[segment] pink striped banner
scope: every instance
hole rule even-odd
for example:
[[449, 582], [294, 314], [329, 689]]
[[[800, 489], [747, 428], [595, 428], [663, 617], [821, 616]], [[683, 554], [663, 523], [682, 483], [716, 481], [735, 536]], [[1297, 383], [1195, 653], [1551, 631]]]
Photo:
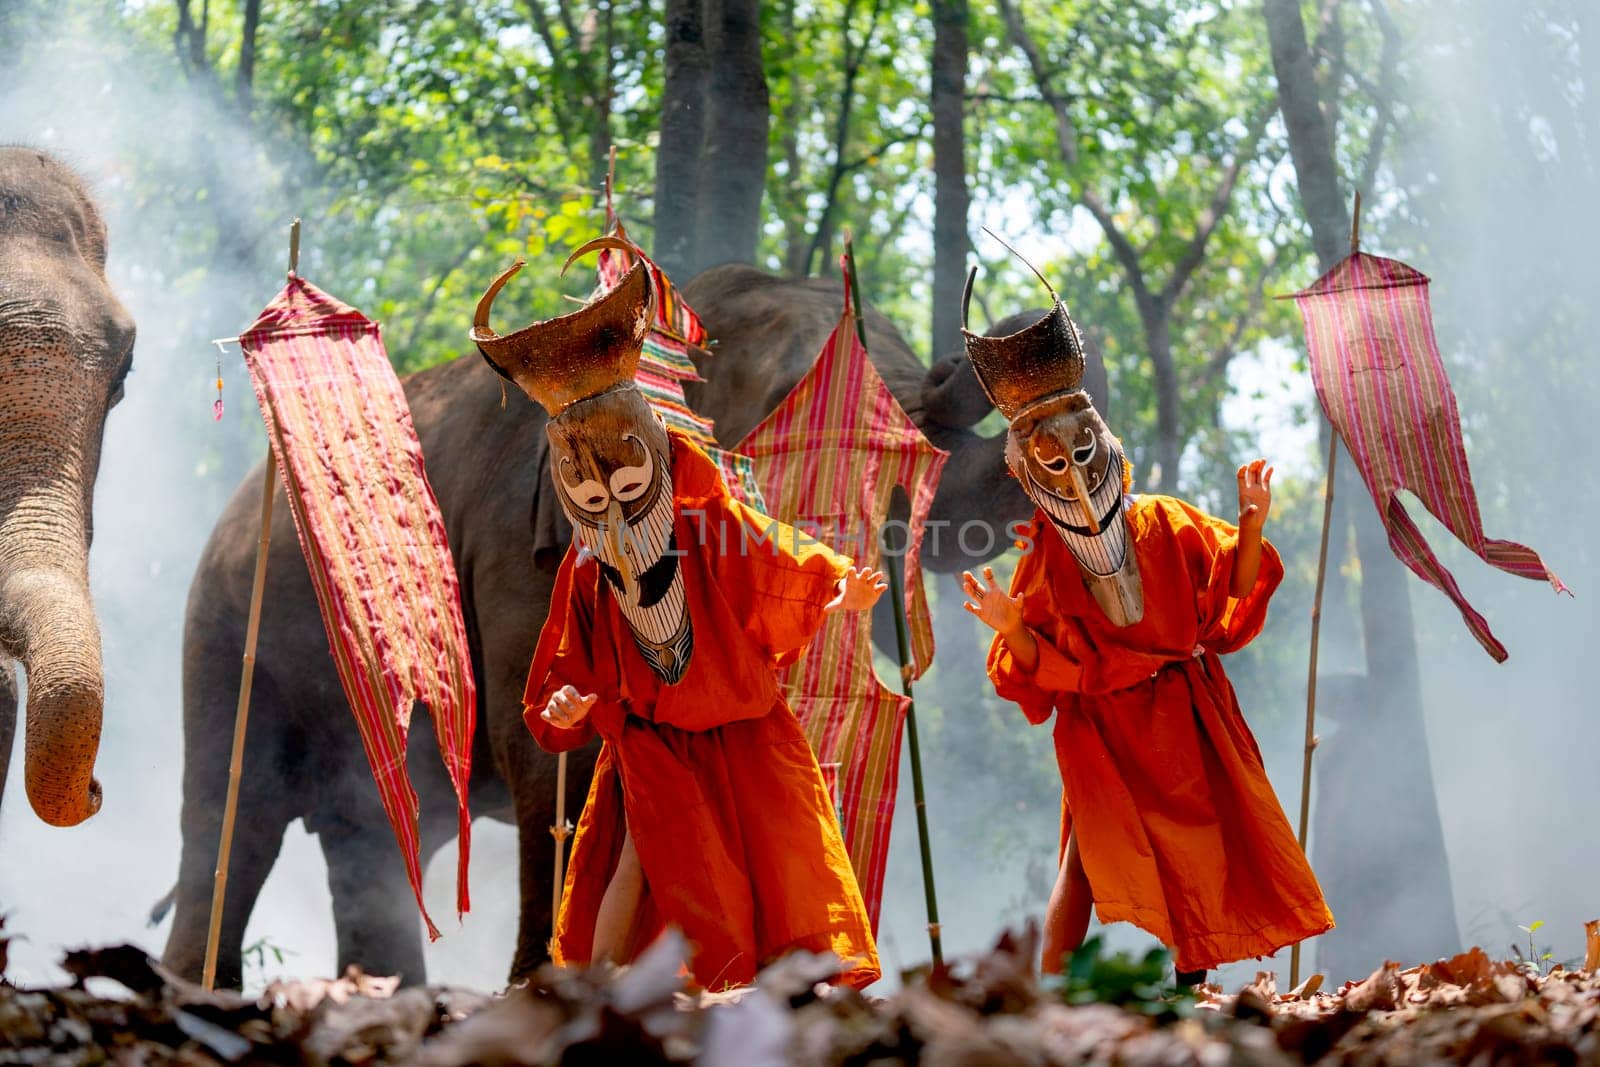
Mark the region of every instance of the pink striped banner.
[[708, 339], [701, 320], [660, 267], [630, 240], [614, 208], [609, 177], [604, 191], [609, 235], [630, 242], [632, 254], [609, 248], [598, 256], [598, 287], [602, 292], [613, 288], [633, 263], [633, 254], [644, 260], [651, 275], [657, 302], [654, 326], [646, 339], [634, 380], [650, 404], [668, 427], [679, 430], [701, 447], [722, 470], [724, 480], [735, 499], [765, 511], [758, 483], [747, 457], [736, 450], [721, 449], [714, 436], [714, 424], [688, 407], [683, 382], [702, 380], [690, 356], [690, 347], [703, 348]]
[[413, 704], [426, 703], [458, 803], [457, 913], [467, 912], [470, 821], [467, 798], [475, 717], [475, 691], [456, 575], [442, 518], [428, 481], [405, 395], [382, 346], [378, 324], [293, 275], [240, 340], [328, 635], [333, 659], [356, 720], [384, 809], [394, 829], [430, 938], [440, 936], [423, 904], [417, 798], [406, 769], [406, 743]]
[[[947, 454], [930, 443], [898, 404], [871, 363], [858, 337], [847, 291], [844, 314], [812, 368], [786, 399], [738, 445], [738, 451], [752, 459], [770, 515], [808, 532], [865, 566], [881, 567], [880, 535], [896, 488], [903, 488], [911, 504], [910, 547], [905, 563], [905, 593], [915, 678], [932, 662], [933, 634], [920, 571], [921, 536]], [[844, 840], [875, 928], [880, 914], [884, 871], [896, 794], [902, 725], [909, 701], [881, 686], [872, 666], [870, 613], [831, 615], [801, 660], [789, 669], [784, 680], [788, 696], [839, 799]]]
[[1456, 605], [1474, 636], [1498, 662], [1507, 659], [1506, 649], [1493, 635], [1485, 619], [1468, 603], [1450, 572], [1440, 563], [1404, 507], [1398, 491], [1408, 488], [1440, 522], [1486, 563], [1520, 577], [1549, 581], [1557, 591], [1570, 592], [1533, 549], [1510, 541], [1488, 539], [1483, 529], [1460, 428], [1458, 411], [1433, 332], [1427, 276], [1402, 262], [1357, 252], [1342, 261], [1310, 287], [1294, 295], [1305, 324], [1313, 379], [1322, 409], [1347, 446], [1376, 503], [1395, 555], [1417, 575], [1446, 594]]

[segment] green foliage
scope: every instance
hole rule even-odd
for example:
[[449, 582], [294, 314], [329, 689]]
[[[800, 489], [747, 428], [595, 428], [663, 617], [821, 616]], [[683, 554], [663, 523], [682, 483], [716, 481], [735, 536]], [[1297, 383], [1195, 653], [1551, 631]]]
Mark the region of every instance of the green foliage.
[[1124, 952], [1106, 953], [1099, 935], [1088, 938], [1080, 948], [1068, 956], [1062, 975], [1045, 977], [1045, 984], [1070, 1005], [1097, 1003], [1110, 1004], [1164, 1021], [1187, 1017], [1193, 1014], [1196, 998], [1194, 990], [1175, 986], [1168, 980], [1170, 955], [1165, 948], [1151, 948], [1140, 958]]
[[[263, 0], [250, 100], [237, 89], [242, 3], [212, 0], [198, 67], [174, 48], [175, 4], [29, 0], [0, 4], [0, 83], [32, 64], [76, 62], [84, 77], [160, 88], [172, 125], [130, 141], [116, 190], [149, 220], [114, 236], [119, 255], [138, 249], [139, 268], [187, 299], [172, 333], [192, 350], [243, 325], [281, 278], [284, 224], [305, 217], [304, 273], [382, 321], [391, 358], [408, 372], [463, 354], [472, 305], [491, 276], [519, 256], [530, 266], [496, 306], [502, 326], [560, 312], [593, 278], [583, 266], [557, 280], [567, 249], [600, 227], [597, 158], [616, 145], [618, 206], [631, 233], [649, 246], [664, 46], [660, 5], [636, 0]], [[1073, 162], [1063, 158], [1053, 114], [993, 4], [972, 4], [967, 146], [973, 233], [985, 222], [1025, 247], [1060, 290], [1111, 370], [1110, 420], [1143, 479], [1154, 464], [1157, 391], [1134, 273], [1082, 205], [1089, 190], [1107, 205], [1150, 291], [1168, 283], [1254, 117], [1272, 114], [1274, 85], [1259, 5], [1223, 0], [1017, 0], [1072, 123]], [[772, 119], [760, 259], [773, 270], [831, 271], [844, 229], [853, 230], [865, 293], [926, 355], [933, 183], [927, 94], [932, 29], [925, 0], [775, 0], [762, 8]], [[1587, 152], [1570, 39], [1578, 16], [1489, 0], [1431, 0], [1403, 14], [1402, 40], [1423, 41], [1435, 19], [1482, 69], [1493, 69], [1496, 39], [1483, 25], [1543, 41], [1548, 61], [1540, 79], [1497, 79], [1491, 123], [1452, 100], [1414, 100], [1388, 83], [1384, 36], [1362, 4], [1325, 5], [1331, 21], [1310, 23], [1326, 73], [1340, 84], [1339, 161], [1352, 177], [1373, 176], [1365, 222], [1371, 248], [1424, 250], [1439, 266], [1479, 234], [1485, 203], [1581, 201], [1555, 163]], [[1316, 276], [1280, 122], [1273, 116], [1194, 272], [1170, 308], [1183, 463], [1164, 483], [1219, 516], [1232, 513], [1233, 468], [1257, 443], [1222, 426], [1223, 401], [1265, 389], [1239, 369], [1245, 356], [1303, 346], [1293, 306], [1270, 299]], [[949, 625], [919, 707], [930, 780], [985, 797], [987, 804], [954, 803], [934, 792], [935, 829], [984, 859], [1026, 854], [1046, 889], [1053, 873], [1059, 781], [1047, 729], [1033, 729], [982, 677], [984, 635], [953, 607], [954, 587], [939, 587]], [[1471, 433], [1484, 440], [1506, 424], [1526, 429], [1564, 396], [1593, 404], [1591, 285], [1555, 285], [1558, 274], [1593, 280], [1593, 257], [1567, 259], [1528, 285], [1578, 294], [1527, 306], [1497, 298], [1499, 278], [1482, 273], [1457, 284], [1457, 306], [1495, 308], [1501, 329], [1481, 345], [1468, 315], [1440, 325]], [[1229, 660], [1228, 671], [1254, 724], [1297, 721], [1320, 508], [1321, 455], [1271, 457], [1314, 473], [1299, 483], [1281, 474], [1269, 532], [1289, 569], [1265, 637]], [[1515, 475], [1520, 448], [1473, 449], [1486, 516], [1527, 513], [1526, 529], [1549, 527], [1562, 496], [1522, 492]], [[974, 327], [1042, 301], [1037, 281], [981, 233]], [[1411, 144], [1425, 119], [1495, 136], [1493, 156], [1519, 163], [1486, 176], [1469, 161], [1445, 167]], [[1354, 617], [1349, 583], [1335, 579], [1323, 636]], [[18, 45], [53, 33], [94, 47], [64, 58]], [[1504, 239], [1533, 245], [1570, 221], [1551, 211], [1541, 229], [1500, 226]], [[1393, 162], [1369, 168], [1371, 145], [1391, 110], [1400, 127], [1387, 138]], [[248, 403], [236, 363], [229, 365], [229, 405]], [[1528, 348], [1544, 353], [1545, 376], [1522, 373]], [[1570, 470], [1579, 496], [1597, 477], [1586, 464]], [[1479, 202], [1454, 174], [1492, 183]], [[259, 434], [246, 420], [226, 420], [222, 433]], [[209, 452], [195, 463], [199, 477], [217, 466]], [[1310, 413], [1294, 409], [1277, 421], [1303, 423]]]
[[257, 984], [264, 985], [277, 976], [267, 974], [267, 962], [269, 955], [276, 965], [281, 967], [289, 956], [298, 955], [293, 951], [279, 946], [268, 936], [264, 935], [242, 949], [241, 956], [246, 988], [252, 987]]

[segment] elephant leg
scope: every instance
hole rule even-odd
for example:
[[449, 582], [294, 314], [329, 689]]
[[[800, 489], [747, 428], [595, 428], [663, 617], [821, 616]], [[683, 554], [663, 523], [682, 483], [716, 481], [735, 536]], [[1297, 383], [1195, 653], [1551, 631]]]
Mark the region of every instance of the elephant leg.
[[14, 670], [10, 664], [0, 659], [0, 800], [3, 800], [14, 740], [17, 717], [17, 691]]
[[[242, 947], [247, 924], [264, 884], [278, 856], [290, 818], [281, 809], [276, 811], [242, 792], [231, 845], [215, 975], [216, 988], [242, 988]], [[219, 806], [215, 837], [197, 840], [186, 831], [183, 842], [179, 881], [175, 893], [174, 926], [163, 955], [163, 964], [184, 979], [201, 980], [210, 919], [221, 822]]]
[[[236, 818], [233, 826], [215, 980], [218, 988], [239, 988], [242, 980], [241, 953], [246, 926], [262, 888], [278, 856], [287, 826], [301, 814], [298, 791], [284, 781], [285, 750], [294, 746], [285, 738], [285, 713], [275, 687], [258, 667], [246, 739]], [[190, 708], [186, 727], [182, 843], [173, 927], [163, 954], [163, 964], [180, 976], [193, 981], [201, 980], [228, 782], [232, 716], [223, 737], [201, 737], [193, 727], [195, 708]]]
[[372, 975], [399, 975], [405, 985], [426, 984], [422, 925], [403, 859], [392, 829], [379, 811], [377, 819], [348, 820], [337, 817], [318, 822], [317, 831], [327, 866], [336, 927], [339, 972], [353, 964]]

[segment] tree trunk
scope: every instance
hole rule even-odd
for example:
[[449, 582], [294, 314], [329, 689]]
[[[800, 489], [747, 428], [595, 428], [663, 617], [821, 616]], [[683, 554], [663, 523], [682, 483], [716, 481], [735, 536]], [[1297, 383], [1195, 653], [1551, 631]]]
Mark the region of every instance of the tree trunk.
[[610, 154], [612, 145], [611, 120], [613, 101], [613, 65], [615, 61], [615, 0], [607, 0], [602, 9], [599, 41], [594, 50], [598, 56], [597, 68], [594, 73], [595, 92], [593, 101], [594, 123], [590, 140], [590, 187], [598, 192], [603, 189], [610, 170]]
[[247, 0], [244, 5], [239, 57], [236, 76], [236, 98], [241, 112], [248, 116], [253, 109], [253, 82], [255, 67], [257, 35], [261, 11], [261, 0]]
[[[1343, 969], [1334, 979], [1364, 975], [1373, 959], [1429, 959], [1458, 952], [1460, 944], [1443, 836], [1429, 760], [1413, 622], [1406, 574], [1388, 548], [1386, 535], [1355, 474], [1353, 462], [1342, 463], [1336, 497], [1350, 505], [1344, 515], [1353, 517], [1361, 575], [1360, 594], [1367, 671], [1365, 691], [1372, 712], [1362, 725], [1375, 736], [1364, 739], [1363, 748], [1384, 758], [1364, 762], [1364, 811], [1401, 812], [1405, 816], [1365, 821], [1361, 848], [1334, 853], [1314, 848], [1339, 927], [1320, 941], [1319, 969]], [[1266, 0], [1265, 11], [1280, 101], [1301, 196], [1322, 270], [1330, 269], [1348, 253], [1350, 221], [1333, 148], [1336, 117], [1325, 112], [1298, 0]], [[1344, 879], [1343, 872], [1356, 867], [1368, 872], [1362, 879]], [[1348, 805], [1349, 795], [1338, 795], [1327, 802]], [[1386, 861], [1376, 865], [1364, 861], [1374, 855]]]
[[1172, 355], [1171, 328], [1171, 309], [1157, 299], [1141, 303], [1145, 342], [1151, 361], [1157, 397], [1156, 440], [1156, 469], [1146, 479], [1146, 485], [1164, 492], [1174, 491], [1178, 485], [1178, 465], [1182, 447], [1180, 419], [1179, 385]]
[[759, 0], [708, 0], [707, 19], [715, 45], [711, 51], [705, 140], [699, 168], [695, 271], [728, 262], [754, 263], [761, 222], [761, 205], [767, 170], [770, 103], [763, 65]]
[[656, 261], [671, 276], [685, 280], [693, 273], [696, 262], [697, 187], [707, 102], [706, 82], [707, 54], [704, 41], [703, 0], [667, 0], [665, 65], [655, 185], [655, 225], [654, 250]]
[[933, 0], [934, 40], [931, 77], [931, 100], [935, 183], [934, 254], [931, 336], [931, 349], [935, 357], [961, 349], [960, 307], [969, 241], [968, 224], [969, 199], [964, 158], [964, 92], [968, 61], [968, 0]]

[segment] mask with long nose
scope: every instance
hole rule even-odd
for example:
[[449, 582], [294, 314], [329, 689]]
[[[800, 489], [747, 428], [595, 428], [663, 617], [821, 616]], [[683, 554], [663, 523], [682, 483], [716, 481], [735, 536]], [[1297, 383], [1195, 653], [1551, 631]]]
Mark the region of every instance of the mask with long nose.
[[[633, 381], [654, 307], [653, 290], [643, 259], [615, 286], [573, 313], [500, 337], [488, 324], [489, 311], [499, 290], [523, 264], [517, 263], [494, 281], [480, 302], [471, 336], [491, 366], [547, 409], [553, 480], [557, 496], [582, 548], [594, 556], [642, 655], [656, 675], [669, 685], [684, 677], [693, 651], [693, 633], [684, 596], [683, 578], [673, 546], [674, 505], [669, 442], [665, 428]], [[607, 247], [632, 248], [618, 238], [599, 238], [574, 251], [567, 264], [587, 252]]]
[[[1052, 290], [1053, 308], [1033, 324], [1007, 337], [984, 337], [963, 329], [969, 359], [985, 392], [1010, 423], [1005, 459], [1026, 493], [1043, 512], [1077, 562], [1087, 587], [1105, 616], [1117, 626], [1129, 626], [1143, 618], [1142, 586], [1125, 513], [1127, 466], [1123, 451], [1082, 386], [1086, 362], [1078, 328]], [[963, 324], [975, 272], [969, 273], [963, 304]]]
[[693, 646], [693, 633], [685, 603], [683, 578], [673, 540], [674, 504], [669, 445], [665, 429], [637, 388], [629, 385], [571, 405], [548, 424], [553, 478], [559, 499], [581, 545], [594, 555], [641, 652], [654, 672], [669, 685], [679, 680], [687, 668]]

